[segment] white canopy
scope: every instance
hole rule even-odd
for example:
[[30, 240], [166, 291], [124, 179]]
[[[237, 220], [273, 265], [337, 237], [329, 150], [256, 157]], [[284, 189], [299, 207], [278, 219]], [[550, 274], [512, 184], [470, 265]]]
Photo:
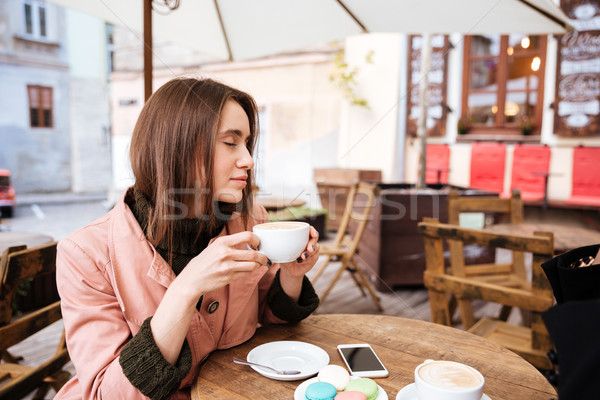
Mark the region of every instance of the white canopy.
[[[234, 59], [239, 60], [263, 56], [339, 39], [364, 32], [447, 33], [481, 34], [510, 33], [540, 34], [565, 32], [568, 20], [559, 8], [550, 0], [251, 0], [181, 0], [178, 9], [168, 13], [163, 0], [153, 0], [153, 36], [198, 50], [221, 59]], [[50, 0], [50, 2], [94, 15], [108, 22], [125, 27], [136, 32], [142, 32], [143, 20], [143, 0]]]

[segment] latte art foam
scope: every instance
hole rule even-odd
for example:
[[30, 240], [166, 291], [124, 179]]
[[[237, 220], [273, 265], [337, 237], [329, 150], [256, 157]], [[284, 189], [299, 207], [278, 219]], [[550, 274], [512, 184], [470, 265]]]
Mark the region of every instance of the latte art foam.
[[295, 222], [269, 222], [271, 223], [266, 223], [255, 225], [254, 229], [269, 230], [286, 230], [303, 228], [306, 224]]
[[418, 371], [419, 376], [426, 382], [434, 386], [448, 390], [462, 390], [479, 386], [482, 382], [480, 376], [468, 367], [462, 365], [446, 362], [432, 362], [422, 366]]

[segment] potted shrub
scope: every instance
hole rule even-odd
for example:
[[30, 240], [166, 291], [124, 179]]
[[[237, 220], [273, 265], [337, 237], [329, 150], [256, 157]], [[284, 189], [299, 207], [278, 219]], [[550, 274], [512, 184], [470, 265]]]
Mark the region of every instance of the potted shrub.
[[457, 124], [457, 128], [458, 134], [462, 135], [468, 133], [472, 126], [472, 122], [470, 118], [464, 116], [459, 119], [459, 120]]
[[532, 134], [534, 129], [535, 129], [535, 124], [533, 118], [530, 117], [526, 115], [522, 115], [524, 116], [519, 117], [519, 127], [523, 135], [527, 136]]

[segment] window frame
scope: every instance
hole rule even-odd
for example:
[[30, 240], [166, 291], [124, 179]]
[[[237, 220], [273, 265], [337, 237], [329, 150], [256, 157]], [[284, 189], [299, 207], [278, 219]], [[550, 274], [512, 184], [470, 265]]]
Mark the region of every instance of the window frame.
[[528, 136], [523, 135], [519, 127], [507, 125], [504, 121], [504, 111], [507, 93], [509, 57], [507, 51], [509, 40], [509, 35], [500, 35], [500, 47], [498, 56], [471, 56], [471, 46], [473, 35], [464, 35], [463, 62], [462, 90], [461, 99], [461, 119], [468, 118], [468, 102], [469, 94], [474, 92], [470, 89], [470, 69], [472, 60], [489, 58], [498, 59], [498, 67], [496, 73], [496, 79], [497, 85], [496, 98], [498, 110], [495, 117], [493, 126], [473, 124], [467, 133], [458, 136], [469, 137], [468, 141], [479, 135], [478, 139], [493, 135], [494, 140], [502, 139], [505, 135], [507, 140], [514, 136], [519, 139], [530, 138], [539, 142], [544, 103], [544, 93], [547, 47], [547, 35], [529, 35], [539, 37], [539, 49], [530, 51], [530, 55], [540, 57], [540, 66], [537, 72], [538, 76], [537, 100], [534, 113], [536, 124], [532, 134]]
[[[54, 108], [53, 87], [40, 85], [27, 85], [28, 105], [28, 115], [30, 128], [35, 129], [50, 129], [54, 128]], [[33, 111], [36, 108], [32, 102], [32, 92], [38, 90], [37, 94], [39, 105], [37, 108], [37, 118], [38, 124], [34, 126]], [[49, 91], [50, 103], [50, 107], [45, 109], [42, 99], [44, 91]], [[49, 111], [50, 119], [50, 125], [45, 125], [45, 111]]]
[[[49, 4], [42, 1], [34, 0], [21, 0], [22, 26], [22, 34], [24, 37], [44, 42], [49, 41], [50, 37], [49, 26], [51, 10]], [[25, 10], [26, 6], [29, 6], [31, 10], [31, 32], [27, 32], [27, 18]], [[44, 19], [44, 31], [42, 35], [42, 25], [40, 17], [41, 14], [40, 9], [43, 9]]]

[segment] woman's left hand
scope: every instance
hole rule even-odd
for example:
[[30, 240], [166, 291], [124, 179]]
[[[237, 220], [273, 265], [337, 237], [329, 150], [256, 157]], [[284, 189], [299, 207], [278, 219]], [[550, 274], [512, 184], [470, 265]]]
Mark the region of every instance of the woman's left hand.
[[289, 263], [281, 263], [281, 272], [296, 277], [301, 277], [311, 270], [316, 263], [319, 257], [320, 246], [318, 243], [319, 232], [311, 225], [309, 233], [309, 240], [305, 249], [297, 260]]
[[318, 231], [311, 226], [309, 240], [306, 248], [298, 259], [294, 262], [284, 263], [280, 263], [280, 283], [282, 288], [287, 295], [295, 301], [298, 301], [301, 293], [303, 277], [316, 263], [319, 257], [319, 251], [320, 247], [317, 241], [319, 236]]

